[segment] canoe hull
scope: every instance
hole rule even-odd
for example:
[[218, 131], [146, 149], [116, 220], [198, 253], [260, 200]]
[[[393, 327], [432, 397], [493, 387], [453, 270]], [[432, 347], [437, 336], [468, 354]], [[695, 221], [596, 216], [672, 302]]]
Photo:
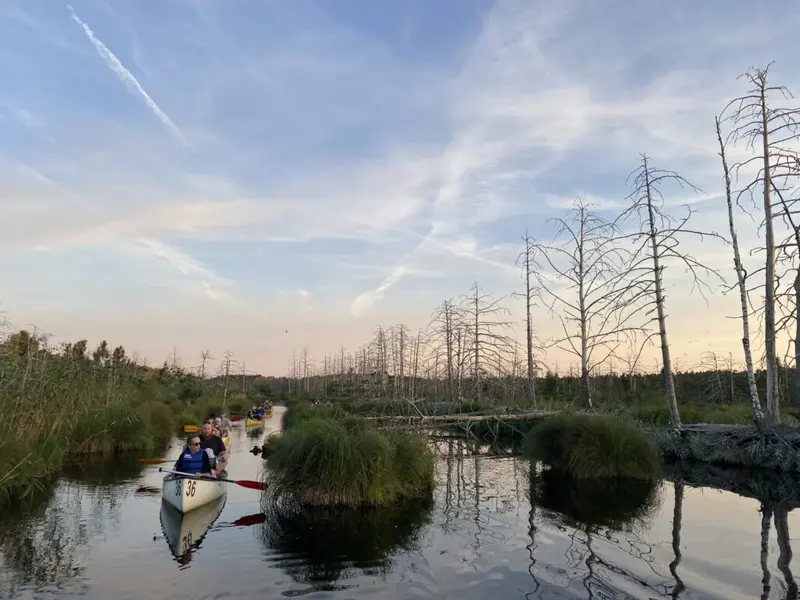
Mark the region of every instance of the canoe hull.
[[247, 418], [245, 422], [247, 428], [248, 427], [256, 427], [263, 426], [263, 420], [259, 420]]
[[181, 513], [186, 513], [215, 501], [226, 495], [228, 484], [204, 479], [198, 479], [176, 476], [169, 474], [164, 477], [162, 488], [162, 497], [164, 501]]

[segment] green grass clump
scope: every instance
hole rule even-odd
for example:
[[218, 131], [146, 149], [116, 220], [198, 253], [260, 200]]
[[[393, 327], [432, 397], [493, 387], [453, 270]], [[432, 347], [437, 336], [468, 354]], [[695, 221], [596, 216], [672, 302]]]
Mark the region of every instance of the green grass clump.
[[358, 419], [337, 420], [318, 416], [303, 420], [286, 429], [267, 460], [267, 472], [268, 494], [279, 498], [290, 499], [303, 506], [387, 506], [403, 498], [421, 497], [429, 493], [432, 487], [433, 467], [433, 456], [424, 441], [409, 434], [392, 433], [384, 434]]
[[660, 472], [661, 462], [658, 447], [645, 433], [629, 420], [607, 416], [583, 414], [562, 414], [545, 419], [528, 433], [523, 444], [523, 453], [534, 460], [540, 461], [577, 479], [622, 477], [647, 479], [657, 477]]
[[343, 413], [338, 409], [322, 406], [315, 406], [309, 403], [303, 402], [297, 402], [291, 404], [283, 414], [282, 425], [283, 430], [287, 431], [293, 428], [297, 425], [313, 419], [329, 419]]

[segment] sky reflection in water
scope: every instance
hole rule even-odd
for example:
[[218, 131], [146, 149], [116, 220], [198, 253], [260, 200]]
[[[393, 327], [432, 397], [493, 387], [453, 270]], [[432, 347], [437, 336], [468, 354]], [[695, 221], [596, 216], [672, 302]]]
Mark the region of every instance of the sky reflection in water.
[[[792, 573], [799, 569], [787, 545], [791, 530], [800, 528], [790, 487], [780, 481], [750, 482], [750, 491], [773, 501], [767, 504], [726, 491], [663, 482], [612, 487], [571, 482], [558, 474], [538, 472], [532, 478], [525, 460], [472, 455], [461, 441], [441, 441], [435, 500], [360, 514], [280, 511], [261, 504], [258, 493], [232, 486], [225, 500], [188, 518], [163, 512], [159, 494], [136, 493], [137, 486], [159, 486], [158, 467], [140, 467], [134, 460], [116, 465], [116, 475], [104, 464], [65, 475], [51, 497], [0, 520], [0, 598], [63, 598], [76, 592], [89, 599], [126, 598], [255, 598], [285, 596], [397, 599], [404, 598], [613, 598], [792, 598], [797, 592]], [[254, 478], [262, 462], [247, 453], [254, 441], [243, 432], [233, 437], [235, 458], [230, 467], [230, 478]], [[695, 482], [710, 476], [684, 472], [668, 474]], [[737, 478], [717, 471], [715, 482]]]

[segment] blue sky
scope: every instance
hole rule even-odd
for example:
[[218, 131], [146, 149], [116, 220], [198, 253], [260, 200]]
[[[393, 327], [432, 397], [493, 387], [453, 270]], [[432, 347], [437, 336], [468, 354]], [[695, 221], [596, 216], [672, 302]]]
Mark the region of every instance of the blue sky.
[[[744, 87], [735, 77], [749, 67], [775, 60], [774, 80], [798, 90], [793, 38], [800, 16], [789, 0], [754, 5], [737, 0], [621, 2], [506, 0], [369, 1], [149, 0], [76, 0], [70, 5], [47, 0], [11, 0], [0, 7], [0, 197], [5, 217], [0, 227], [1, 308], [16, 326], [35, 325], [60, 339], [110, 339], [158, 363], [176, 347], [188, 365], [207, 347], [220, 356], [226, 348], [261, 371], [281, 372], [293, 348], [308, 346], [315, 355], [364, 343], [378, 323], [422, 327], [439, 301], [462, 294], [475, 281], [500, 296], [520, 287], [514, 263], [525, 230], [544, 240], [553, 233], [548, 218], [561, 214], [578, 194], [605, 207], [627, 195], [626, 177], [644, 151], [665, 168], [675, 169], [705, 190], [698, 217], [703, 226], [725, 229], [712, 117]], [[671, 315], [680, 357], [697, 360], [689, 344], [710, 314], [721, 322], [702, 343], [717, 350], [737, 339], [736, 324], [719, 317], [721, 306], [688, 297], [676, 277]], [[730, 269], [726, 252], [699, 249]], [[545, 314], [537, 316], [541, 331], [551, 326]], [[735, 315], [735, 301], [723, 309]]]

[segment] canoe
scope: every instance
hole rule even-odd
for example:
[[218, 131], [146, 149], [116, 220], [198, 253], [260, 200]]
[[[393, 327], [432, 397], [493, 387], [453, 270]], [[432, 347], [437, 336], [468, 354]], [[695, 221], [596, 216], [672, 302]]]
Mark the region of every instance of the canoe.
[[221, 438], [227, 450], [229, 450], [230, 443], [230, 439], [227, 435]]
[[239, 416], [233, 416], [231, 417], [230, 418], [231, 422], [234, 423], [239, 422], [243, 418]]
[[226, 502], [226, 498], [224, 497], [185, 514], [178, 511], [167, 502], [162, 502], [160, 516], [162, 531], [170, 549], [174, 557], [184, 563], [191, 561], [191, 554], [198, 548], [209, 529], [218, 518]]
[[247, 428], [248, 427], [255, 427], [262, 426], [263, 424], [263, 419], [259, 419], [261, 420], [247, 418], [245, 422]]
[[171, 474], [164, 475], [162, 490], [162, 498], [179, 512], [186, 513], [226, 496], [228, 484], [211, 479], [187, 476], [178, 476]]

